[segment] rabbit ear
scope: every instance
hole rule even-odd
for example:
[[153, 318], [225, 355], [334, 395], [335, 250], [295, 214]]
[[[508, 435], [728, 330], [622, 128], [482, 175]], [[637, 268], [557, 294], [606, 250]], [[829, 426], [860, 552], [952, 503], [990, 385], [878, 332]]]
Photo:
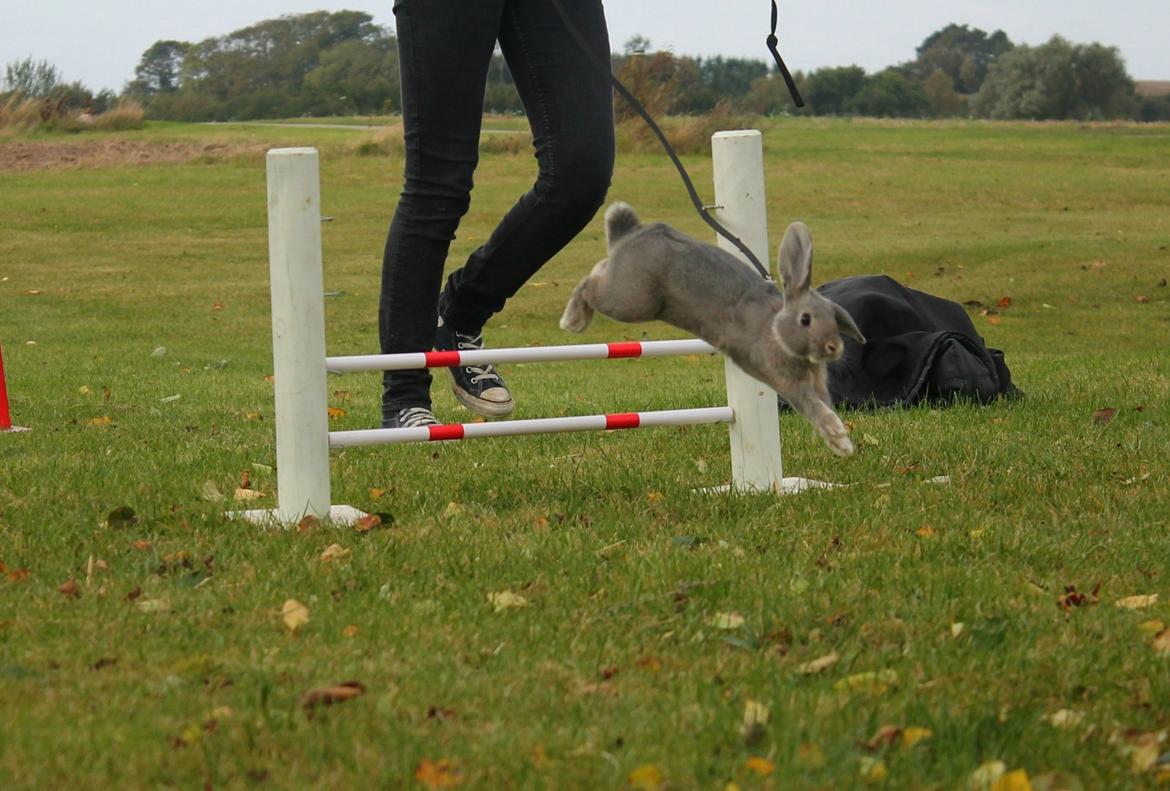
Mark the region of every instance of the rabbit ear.
[[852, 337], [860, 343], [865, 344], [867, 341], [848, 312], [838, 304], [832, 302], [834, 315], [839, 333], [846, 336]]
[[813, 249], [810, 233], [806, 225], [802, 222], [796, 221], [788, 227], [780, 247], [778, 265], [779, 272], [783, 282], [785, 298], [791, 299], [807, 292], [810, 286]]

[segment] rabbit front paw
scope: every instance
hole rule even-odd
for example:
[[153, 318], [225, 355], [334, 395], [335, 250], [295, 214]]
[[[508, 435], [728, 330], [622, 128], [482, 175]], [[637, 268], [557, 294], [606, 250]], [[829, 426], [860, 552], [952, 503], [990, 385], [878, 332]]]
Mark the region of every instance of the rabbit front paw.
[[832, 451], [840, 456], [845, 457], [851, 456], [854, 452], [854, 446], [849, 437], [848, 430], [837, 415], [831, 412], [820, 421], [818, 427], [819, 431]]

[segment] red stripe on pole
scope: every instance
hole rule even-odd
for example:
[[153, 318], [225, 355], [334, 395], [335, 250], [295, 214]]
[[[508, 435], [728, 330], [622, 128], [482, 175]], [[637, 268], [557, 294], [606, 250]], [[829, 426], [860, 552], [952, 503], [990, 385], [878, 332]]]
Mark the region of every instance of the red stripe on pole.
[[607, 344], [608, 348], [608, 355], [610, 359], [629, 358], [636, 358], [641, 356], [642, 352], [642, 344], [638, 342], [621, 342]]
[[638, 413], [622, 413], [606, 415], [606, 429], [609, 430], [638, 428], [640, 424], [640, 417]]
[[426, 367], [454, 367], [460, 365], [460, 353], [457, 351], [434, 351], [425, 353]]
[[9, 405], [5, 381], [5, 376], [3, 362], [2, 350], [0, 350], [0, 430], [7, 430], [12, 428], [11, 415], [10, 417]]
[[464, 439], [464, 426], [461, 424], [444, 424], [429, 427], [429, 441], [456, 440]]

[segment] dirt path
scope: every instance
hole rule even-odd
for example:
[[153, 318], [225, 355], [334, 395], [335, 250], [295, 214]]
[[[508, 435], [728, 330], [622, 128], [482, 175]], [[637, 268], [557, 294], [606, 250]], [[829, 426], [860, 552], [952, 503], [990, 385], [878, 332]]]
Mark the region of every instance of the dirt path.
[[111, 139], [105, 140], [73, 140], [25, 142], [0, 140], [0, 171], [23, 171], [144, 165], [188, 161], [205, 156], [218, 157], [247, 152], [253, 146], [218, 143], [176, 142], [152, 142]]

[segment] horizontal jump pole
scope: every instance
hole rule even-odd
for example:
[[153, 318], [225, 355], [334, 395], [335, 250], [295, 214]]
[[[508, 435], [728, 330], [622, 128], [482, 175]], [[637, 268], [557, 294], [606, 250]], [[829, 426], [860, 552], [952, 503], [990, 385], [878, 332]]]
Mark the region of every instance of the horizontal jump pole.
[[488, 423], [448, 424], [423, 427], [379, 429], [329, 432], [330, 447], [337, 449], [380, 445], [492, 437], [626, 429], [649, 427], [734, 423], [734, 413], [731, 407], [702, 408], [534, 419], [522, 419]]
[[678, 340], [584, 344], [538, 347], [502, 348], [465, 351], [438, 351], [395, 354], [327, 357], [325, 366], [330, 373], [341, 374], [380, 371], [390, 371], [495, 364], [527, 363], [586, 360], [593, 359], [615, 359], [681, 356], [693, 354], [714, 354], [717, 350], [706, 342], [696, 339]]

